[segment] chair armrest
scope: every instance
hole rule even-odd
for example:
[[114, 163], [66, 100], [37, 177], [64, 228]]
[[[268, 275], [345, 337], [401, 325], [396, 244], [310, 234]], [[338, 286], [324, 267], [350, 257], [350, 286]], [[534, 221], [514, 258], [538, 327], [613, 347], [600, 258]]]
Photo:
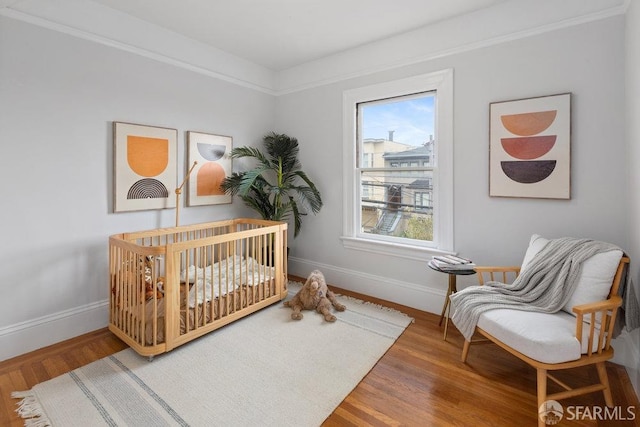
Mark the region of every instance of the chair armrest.
[[617, 308], [622, 305], [622, 297], [615, 295], [606, 300], [590, 303], [573, 306], [572, 310], [576, 315], [581, 316], [588, 314], [595, 313], [604, 310], [612, 310]]
[[520, 272], [520, 266], [476, 266], [474, 269], [478, 275], [478, 280], [480, 285], [484, 284], [486, 280], [495, 281], [502, 281], [503, 283], [507, 283], [511, 281], [517, 277]]
[[622, 298], [616, 295], [606, 300], [574, 306], [571, 310], [577, 315], [576, 324], [576, 337], [581, 344], [582, 342], [583, 328], [584, 322], [589, 322], [588, 351], [588, 355], [591, 355], [593, 351], [593, 343], [596, 338], [596, 325], [600, 328], [597, 337], [598, 343], [596, 350], [599, 353], [610, 348], [610, 343], [612, 338], [614, 325], [618, 310], [622, 303]]

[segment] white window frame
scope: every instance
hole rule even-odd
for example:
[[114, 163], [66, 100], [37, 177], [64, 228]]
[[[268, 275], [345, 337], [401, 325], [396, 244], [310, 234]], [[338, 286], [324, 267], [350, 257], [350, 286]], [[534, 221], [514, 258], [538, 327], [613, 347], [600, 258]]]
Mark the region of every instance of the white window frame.
[[[446, 70], [349, 90], [343, 91], [343, 231], [342, 242], [346, 248], [424, 261], [425, 256], [434, 253], [449, 253], [453, 252], [453, 101], [453, 69]], [[360, 232], [359, 228], [360, 174], [356, 166], [357, 104], [362, 103], [430, 91], [436, 91], [435, 116], [436, 142], [433, 155], [435, 160], [433, 177], [434, 237], [432, 242], [416, 241], [407, 243], [405, 238], [402, 243], [379, 238], [375, 235]]]

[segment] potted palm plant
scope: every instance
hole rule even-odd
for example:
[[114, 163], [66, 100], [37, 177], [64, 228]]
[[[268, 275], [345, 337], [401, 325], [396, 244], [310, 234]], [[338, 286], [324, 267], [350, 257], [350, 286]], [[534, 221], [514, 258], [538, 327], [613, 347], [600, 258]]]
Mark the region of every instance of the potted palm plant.
[[235, 172], [223, 180], [221, 186], [226, 194], [237, 195], [243, 200], [245, 204], [259, 213], [263, 219], [279, 221], [286, 221], [292, 218], [294, 223], [294, 238], [299, 234], [302, 223], [302, 216], [307, 214], [307, 209], [315, 214], [319, 212], [323, 204], [320, 193], [315, 185], [301, 169], [301, 164], [298, 159], [299, 147], [297, 139], [284, 134], [272, 132], [264, 136], [263, 143], [266, 153], [254, 147], [242, 147], [234, 148], [230, 153], [231, 158], [242, 158], [247, 157], [257, 159], [257, 164], [254, 168], [244, 172]]

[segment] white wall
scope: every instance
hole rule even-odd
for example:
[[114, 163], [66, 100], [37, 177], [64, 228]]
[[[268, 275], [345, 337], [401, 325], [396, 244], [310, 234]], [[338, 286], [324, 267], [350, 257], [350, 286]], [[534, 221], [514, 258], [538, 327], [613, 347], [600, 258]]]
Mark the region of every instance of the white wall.
[[[640, 168], [640, 112], [640, 4], [636, 1], [630, 1], [626, 17], [626, 115], [625, 119], [626, 137], [627, 166], [629, 173], [630, 181], [628, 194], [630, 219], [629, 224], [629, 254], [632, 260], [632, 277], [635, 282], [636, 295], [640, 298], [640, 263], [638, 259], [640, 255], [640, 225], [637, 220], [640, 216]], [[636, 330], [615, 348], [617, 358], [636, 362], [628, 366], [627, 370], [637, 394], [640, 394], [640, 330]]]
[[[170, 226], [175, 223], [174, 210], [112, 214], [112, 120], [178, 128], [178, 177], [185, 176], [185, 131], [192, 130], [233, 136], [235, 145], [256, 144], [273, 125], [275, 100], [272, 95], [238, 86], [116, 49], [0, 16], [0, 179], [3, 183], [0, 234], [4, 242], [0, 249], [0, 360], [107, 325], [106, 300], [108, 296], [107, 260], [108, 236], [114, 233]], [[188, 224], [237, 216], [237, 204], [181, 209], [181, 223]]]
[[[291, 245], [289, 272], [304, 277], [313, 267], [322, 269], [330, 282], [338, 286], [436, 313], [440, 313], [446, 289], [446, 277], [427, 268], [425, 260], [413, 260], [345, 249], [340, 240], [342, 228], [342, 94], [344, 90], [447, 68], [454, 68], [454, 211], [455, 250], [481, 264], [519, 265], [531, 234], [539, 233], [549, 237], [571, 236], [588, 237], [615, 243], [627, 251], [634, 260], [640, 252], [640, 229], [632, 221], [640, 212], [640, 173], [636, 165], [640, 162], [638, 113], [640, 96], [638, 76], [640, 71], [638, 5], [634, 3], [627, 18], [626, 73], [627, 79], [625, 88], [625, 16], [617, 16], [443, 57], [281, 96], [277, 100], [277, 129], [297, 136], [301, 142], [302, 163], [311, 177], [317, 177], [326, 205], [317, 217], [307, 217], [301, 235]], [[490, 102], [554, 94], [572, 92], [571, 200], [548, 200], [493, 198], [488, 197], [488, 110]], [[627, 366], [636, 391], [640, 390], [640, 330], [631, 334], [625, 333], [615, 340], [616, 362]], [[475, 284], [475, 277], [458, 277], [459, 285]], [[633, 276], [639, 284], [637, 262]], [[633, 171], [630, 182], [627, 166]], [[625, 142], [625, 122], [629, 136]]]
[[[303, 277], [313, 268], [322, 268], [330, 282], [342, 287], [436, 313], [442, 308], [447, 278], [426, 268], [425, 262], [344, 249], [340, 240], [342, 225], [342, 92], [347, 89], [448, 68], [454, 68], [455, 111], [454, 116], [454, 204], [455, 250], [481, 264], [520, 264], [531, 233], [538, 233], [551, 237], [570, 236], [589, 237], [616, 243], [635, 259], [640, 252], [640, 230], [632, 219], [640, 216], [640, 175], [639, 122], [640, 76], [638, 4], [633, 4], [627, 16], [625, 73], [625, 16], [616, 16], [478, 49], [474, 49], [282, 96], [277, 99], [277, 126], [279, 130], [296, 135], [302, 143], [302, 162], [310, 176], [319, 178], [326, 205], [319, 216], [306, 218], [302, 235], [292, 244], [289, 271]], [[553, 94], [572, 92], [571, 201], [494, 198], [488, 196], [488, 109], [491, 102]], [[627, 366], [636, 391], [640, 390], [640, 330], [630, 335], [625, 333], [614, 341], [617, 362]], [[472, 276], [458, 278], [458, 284], [476, 284]], [[638, 264], [634, 263], [634, 277], [638, 288]], [[625, 141], [625, 122], [628, 134]]]
[[[306, 217], [301, 235], [292, 244], [290, 272], [304, 276], [313, 266], [323, 268], [330, 281], [340, 286], [439, 313], [446, 288], [446, 277], [427, 268], [425, 260], [416, 261], [344, 249], [340, 239], [342, 224], [342, 90], [448, 68], [454, 69], [454, 169], [455, 250], [481, 264], [520, 264], [531, 233], [540, 233], [551, 238], [565, 235], [587, 237], [609, 241], [626, 248], [628, 244], [628, 217], [625, 201], [619, 197], [627, 192], [628, 184], [623, 166], [626, 160], [624, 137], [624, 17], [617, 16], [395, 69], [282, 96], [277, 99], [277, 129], [298, 136], [301, 143], [302, 162], [309, 175], [318, 179], [326, 205], [317, 217]], [[489, 198], [488, 193], [488, 110], [490, 102], [561, 93], [572, 92], [572, 200], [552, 200]], [[474, 277], [464, 277], [459, 283], [474, 283]]]

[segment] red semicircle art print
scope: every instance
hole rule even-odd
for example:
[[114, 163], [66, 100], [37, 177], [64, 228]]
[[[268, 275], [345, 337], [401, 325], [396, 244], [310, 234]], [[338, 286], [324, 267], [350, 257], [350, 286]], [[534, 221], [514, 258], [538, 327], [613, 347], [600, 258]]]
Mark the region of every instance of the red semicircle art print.
[[563, 94], [554, 96], [504, 102], [491, 104], [490, 152], [491, 156], [490, 181], [490, 196], [519, 197], [568, 198], [568, 185], [570, 94]]

